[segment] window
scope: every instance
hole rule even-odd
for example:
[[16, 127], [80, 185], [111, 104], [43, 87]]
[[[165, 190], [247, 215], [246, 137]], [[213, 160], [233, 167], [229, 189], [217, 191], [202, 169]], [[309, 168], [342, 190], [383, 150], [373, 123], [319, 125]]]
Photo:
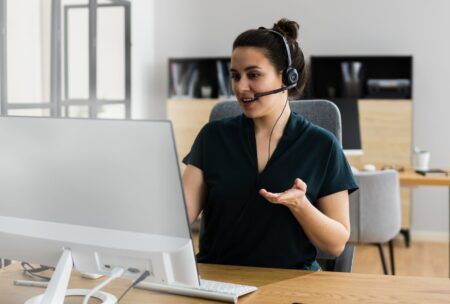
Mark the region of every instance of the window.
[[131, 104], [130, 5], [130, 1], [68, 0], [0, 0], [0, 26], [2, 30], [0, 34], [0, 107], [2, 115], [18, 115], [101, 118], [130, 118]]

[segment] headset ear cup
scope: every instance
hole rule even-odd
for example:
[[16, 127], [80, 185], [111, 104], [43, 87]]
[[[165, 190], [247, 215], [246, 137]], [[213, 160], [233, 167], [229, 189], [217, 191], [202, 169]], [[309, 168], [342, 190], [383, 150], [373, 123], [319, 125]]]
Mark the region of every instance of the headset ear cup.
[[284, 71], [283, 76], [283, 81], [286, 86], [289, 86], [297, 84], [299, 77], [298, 73], [296, 69], [291, 67], [289, 67]]

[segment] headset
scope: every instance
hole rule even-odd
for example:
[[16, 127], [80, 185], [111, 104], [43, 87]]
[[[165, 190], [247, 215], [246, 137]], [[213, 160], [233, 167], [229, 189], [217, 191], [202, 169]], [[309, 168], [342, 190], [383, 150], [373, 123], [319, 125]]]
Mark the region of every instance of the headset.
[[255, 93], [255, 98], [257, 98], [268, 95], [274, 94], [293, 88], [297, 85], [299, 79], [299, 75], [297, 70], [292, 66], [292, 61], [291, 54], [288, 42], [286, 38], [280, 33], [274, 30], [263, 28], [265, 27], [259, 27], [258, 30], [265, 30], [270, 32], [276, 35], [281, 38], [285, 47], [286, 53], [287, 62], [287, 66], [282, 72], [282, 81], [286, 85], [278, 89], [266, 92], [259, 93]]

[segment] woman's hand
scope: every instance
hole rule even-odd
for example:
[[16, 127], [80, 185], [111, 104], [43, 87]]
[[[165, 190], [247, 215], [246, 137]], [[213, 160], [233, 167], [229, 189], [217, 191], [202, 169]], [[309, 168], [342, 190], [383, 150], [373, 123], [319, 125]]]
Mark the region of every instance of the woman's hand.
[[300, 179], [296, 177], [292, 188], [285, 191], [281, 193], [273, 193], [269, 192], [265, 189], [260, 189], [259, 194], [265, 198], [270, 202], [276, 204], [281, 204], [286, 206], [290, 208], [300, 208], [304, 206], [308, 201], [306, 195], [307, 185]]
[[298, 222], [312, 244], [324, 252], [337, 256], [341, 254], [349, 238], [350, 232], [349, 210], [348, 191], [345, 190], [319, 198], [316, 205], [310, 204], [305, 194], [307, 187], [305, 183], [296, 177], [293, 187], [281, 193], [271, 193], [263, 189], [259, 189], [259, 194], [265, 198], [271, 203], [276, 204], [281, 204], [287, 206]]

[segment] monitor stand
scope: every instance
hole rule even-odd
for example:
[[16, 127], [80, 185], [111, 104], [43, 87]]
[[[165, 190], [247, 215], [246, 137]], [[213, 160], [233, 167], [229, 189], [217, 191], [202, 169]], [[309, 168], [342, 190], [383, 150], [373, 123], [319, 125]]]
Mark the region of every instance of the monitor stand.
[[[63, 249], [63, 253], [60, 258], [46, 290], [44, 294], [37, 295], [27, 300], [24, 304], [44, 304], [48, 303], [57, 304], [63, 304], [66, 296], [85, 296], [91, 291], [88, 289], [67, 289], [70, 278], [73, 265], [72, 255], [70, 249]], [[98, 291], [92, 297], [96, 298], [102, 301], [103, 304], [112, 304], [116, 303], [117, 299], [115, 296], [109, 293]]]

